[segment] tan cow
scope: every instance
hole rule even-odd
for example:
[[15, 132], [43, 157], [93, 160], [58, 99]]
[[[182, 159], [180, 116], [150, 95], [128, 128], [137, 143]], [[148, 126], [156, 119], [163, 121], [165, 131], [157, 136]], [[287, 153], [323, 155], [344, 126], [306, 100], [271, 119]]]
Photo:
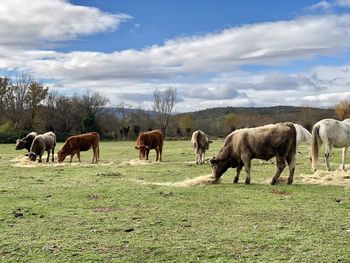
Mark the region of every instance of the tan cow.
[[295, 169], [296, 143], [296, 130], [292, 122], [285, 123], [271, 124], [255, 128], [241, 129], [233, 132], [226, 137], [224, 144], [217, 155], [210, 160], [213, 168], [213, 174], [216, 180], [217, 181], [228, 168], [237, 168], [237, 173], [234, 179], [233, 183], [238, 183], [240, 173], [244, 165], [247, 174], [245, 183], [249, 184], [251, 180], [250, 176], [251, 164], [251, 160], [256, 158], [266, 160], [276, 157], [277, 170], [270, 184], [276, 184], [280, 175], [285, 167], [287, 161], [289, 168], [288, 184], [292, 184]]
[[193, 133], [191, 139], [192, 148], [194, 149], [196, 156], [196, 164], [202, 164], [204, 163], [205, 153], [209, 148], [209, 144], [213, 142], [209, 140], [207, 136], [203, 131], [199, 130], [198, 130], [194, 132]]

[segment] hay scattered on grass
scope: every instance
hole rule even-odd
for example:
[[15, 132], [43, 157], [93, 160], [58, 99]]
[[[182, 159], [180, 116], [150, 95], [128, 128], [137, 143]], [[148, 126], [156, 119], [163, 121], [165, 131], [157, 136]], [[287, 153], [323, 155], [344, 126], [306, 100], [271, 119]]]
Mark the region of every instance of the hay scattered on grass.
[[122, 166], [129, 165], [149, 165], [155, 163], [160, 163], [158, 162], [153, 162], [149, 160], [145, 160], [133, 159], [132, 160], [120, 162], [122, 163], [118, 164]]
[[302, 178], [303, 177], [302, 181], [305, 183], [310, 184], [329, 185], [333, 185], [346, 186], [350, 187], [350, 171], [336, 170], [332, 171], [317, 171], [313, 174], [301, 174]]
[[30, 168], [40, 167], [44, 167], [55, 166], [53, 167], [60, 166], [96, 166], [94, 165], [108, 166], [113, 164], [113, 162], [106, 162], [100, 161], [96, 164], [93, 164], [89, 162], [86, 162], [82, 161], [82, 163], [76, 162], [68, 163], [70, 162], [66, 160], [66, 161], [62, 163], [58, 163], [56, 156], [55, 158], [55, 162], [51, 163], [51, 157], [49, 162], [46, 162], [47, 155], [42, 157], [42, 163], [39, 163], [37, 159], [35, 162], [34, 162], [30, 160], [27, 156], [20, 156], [15, 158], [10, 161], [14, 164], [10, 164], [15, 167]]
[[141, 180], [130, 180], [141, 184], [150, 185], [162, 186], [177, 187], [186, 187], [201, 186], [208, 185], [216, 183], [215, 180], [215, 179], [211, 174], [209, 175], [205, 175], [190, 179], [187, 179], [183, 181], [177, 182], [171, 183], [173, 182], [148, 182]]

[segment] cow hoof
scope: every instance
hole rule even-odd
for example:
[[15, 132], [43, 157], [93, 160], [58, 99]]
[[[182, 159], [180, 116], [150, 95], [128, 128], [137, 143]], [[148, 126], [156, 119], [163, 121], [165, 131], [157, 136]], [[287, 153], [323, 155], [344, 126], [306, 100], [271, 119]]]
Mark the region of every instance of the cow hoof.
[[247, 185], [251, 184], [250, 183], [250, 180], [246, 180], [245, 183]]
[[271, 182], [271, 185], [275, 185], [276, 183], [275, 179], [274, 181], [273, 179]]

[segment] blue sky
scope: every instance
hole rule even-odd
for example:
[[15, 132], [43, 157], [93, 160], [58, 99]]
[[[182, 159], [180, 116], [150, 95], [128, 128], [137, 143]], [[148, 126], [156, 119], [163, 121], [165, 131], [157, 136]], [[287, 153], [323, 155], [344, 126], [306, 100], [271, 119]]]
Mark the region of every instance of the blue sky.
[[234, 1], [185, 0], [179, 1], [162, 0], [132, 1], [101, 1], [33, 0], [29, 3], [23, 0], [3, 0], [0, 9], [0, 72], [10, 77], [23, 72], [29, 73], [59, 93], [68, 95], [89, 90], [96, 91], [107, 97], [111, 107], [123, 103], [147, 109], [152, 108], [152, 93], [156, 89], [176, 88], [179, 100], [174, 109], [179, 112], [191, 111], [220, 106], [269, 106], [282, 105], [332, 107], [341, 100], [350, 100], [349, 50], [350, 46], [350, 0], [314, 1], [260, 1], [256, 0]]

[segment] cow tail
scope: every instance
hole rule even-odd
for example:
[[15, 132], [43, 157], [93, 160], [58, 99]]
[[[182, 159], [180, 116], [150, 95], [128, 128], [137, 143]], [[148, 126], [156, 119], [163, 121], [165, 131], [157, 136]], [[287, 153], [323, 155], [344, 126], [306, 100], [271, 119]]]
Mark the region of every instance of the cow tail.
[[311, 151], [312, 165], [312, 169], [313, 173], [316, 169], [316, 167], [318, 160], [320, 139], [319, 132], [319, 125], [315, 125], [312, 130], [311, 139]]
[[294, 139], [291, 146], [290, 152], [292, 159], [294, 163], [295, 164], [297, 149], [297, 133], [296, 128], [293, 123], [289, 123], [288, 125], [292, 128], [293, 136]]

